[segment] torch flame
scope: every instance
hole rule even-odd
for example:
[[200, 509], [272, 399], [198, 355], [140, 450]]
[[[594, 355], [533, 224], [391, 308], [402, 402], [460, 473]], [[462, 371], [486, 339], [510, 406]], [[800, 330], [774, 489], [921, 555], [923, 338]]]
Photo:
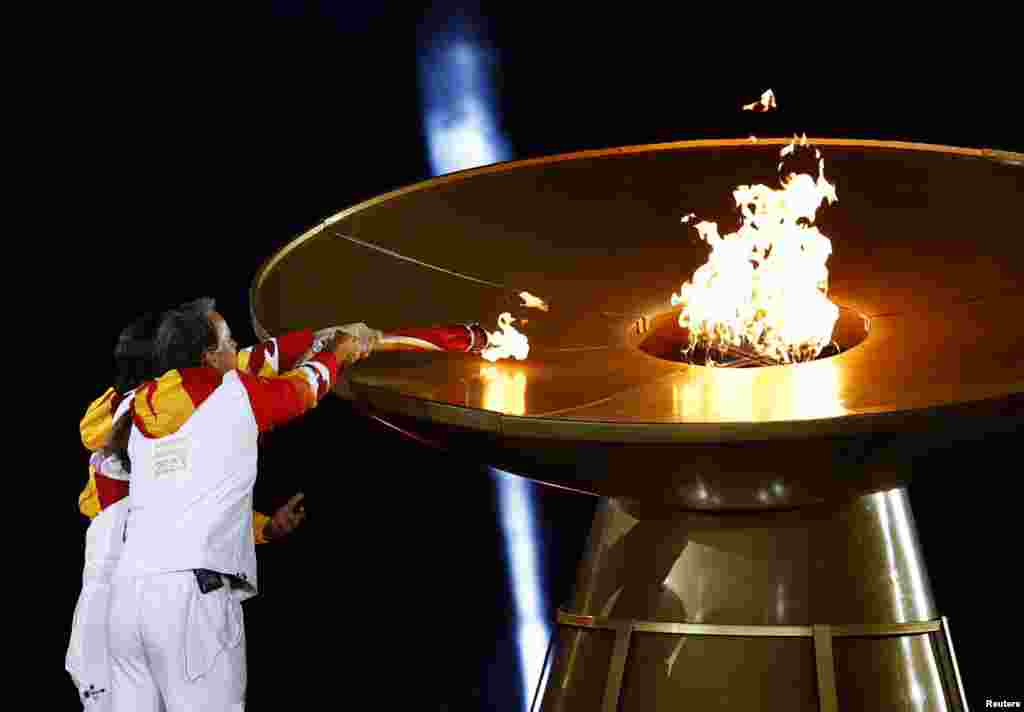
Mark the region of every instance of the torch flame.
[[[740, 186], [733, 193], [744, 220], [738, 232], [720, 237], [716, 223], [705, 221], [695, 224], [700, 237], [712, 247], [710, 257], [671, 300], [672, 305], [685, 305], [679, 317], [679, 325], [689, 330], [691, 351], [697, 345], [751, 349], [758, 354], [781, 363], [814, 359], [829, 342], [839, 311], [827, 297], [828, 271], [825, 264], [831, 252], [831, 241], [813, 225], [818, 207], [826, 200], [831, 204], [837, 201], [835, 187], [824, 177], [824, 160], [817, 151], [818, 176], [791, 173], [783, 178], [781, 190], [762, 185]], [[797, 137], [780, 151], [783, 158], [796, 152]], [[799, 140], [802, 147], [807, 145], [806, 136]]]
[[766, 112], [773, 108], [778, 108], [773, 90], [769, 89], [764, 92], [759, 100], [743, 106], [742, 110], [747, 111]]
[[549, 305], [543, 300], [525, 291], [524, 292], [520, 292], [518, 296], [523, 300], [523, 306], [530, 308], [536, 308], [546, 312], [549, 311]]
[[481, 352], [481, 356], [488, 361], [494, 362], [500, 359], [512, 357], [520, 361], [527, 357], [529, 350], [529, 345], [527, 337], [510, 325], [516, 320], [506, 311], [498, 316], [498, 324], [500, 331], [496, 332], [488, 332], [489, 340], [488, 346]]

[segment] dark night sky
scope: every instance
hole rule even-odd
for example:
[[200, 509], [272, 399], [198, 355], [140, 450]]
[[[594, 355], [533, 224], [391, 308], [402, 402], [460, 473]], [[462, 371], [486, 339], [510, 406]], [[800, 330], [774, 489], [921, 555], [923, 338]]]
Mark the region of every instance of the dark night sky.
[[[81, 33], [61, 75], [62, 103], [74, 118], [54, 128], [54, 144], [67, 147], [52, 187], [66, 209], [50, 218], [80, 246], [54, 281], [76, 311], [68, 326], [83, 364], [61, 396], [57, 468], [67, 473], [54, 514], [61, 536], [45, 539], [55, 564], [54, 638], [42, 664], [60, 679], [58, 709], [74, 709], [74, 690], [61, 668], [81, 572], [84, 522], [74, 508], [87, 463], [73, 428], [76, 416], [112, 379], [109, 352], [121, 327], [137, 314], [205, 294], [215, 296], [241, 342], [253, 341], [246, 294], [257, 267], [279, 246], [326, 216], [373, 195], [429, 177], [416, 73], [417, 52], [447, 9], [424, 13], [378, 5], [275, 2], [230, 16], [205, 11], [173, 16], [153, 10], [109, 18]], [[299, 488], [307, 492], [310, 521], [292, 540], [260, 549], [262, 595], [246, 605], [251, 710], [274, 709], [269, 702], [288, 700], [288, 709], [331, 709], [320, 702], [370, 695], [384, 708], [515, 709], [514, 654], [505, 617], [510, 608], [493, 486], [483, 471], [453, 456], [424, 452], [353, 417], [345, 404], [331, 398], [302, 425], [274, 434], [262, 456], [256, 504], [268, 512]], [[673, 18], [651, 10], [577, 14], [539, 8], [489, 11], [479, 29], [500, 54], [501, 127], [519, 158], [581, 149], [686, 139], [806, 134], [904, 140], [1024, 151], [1014, 93], [1019, 93], [1019, 61], [1013, 48], [963, 32], [953, 18], [866, 18], [862, 24], [783, 17]], [[1019, 594], [1000, 586], [1001, 578], [1019, 565], [1015, 468], [975, 462], [953, 464], [989, 471], [981, 517], [960, 478], [931, 460], [911, 492], [939, 607], [950, 618], [970, 699], [1020, 695], [1007, 641], [1019, 635]], [[539, 500], [550, 531], [546, 564], [552, 606], [568, 597], [593, 500], [551, 491]], [[779, 97], [780, 111], [762, 116], [737, 111], [771, 86]], [[394, 465], [356, 465], [366, 452], [388, 451]]]

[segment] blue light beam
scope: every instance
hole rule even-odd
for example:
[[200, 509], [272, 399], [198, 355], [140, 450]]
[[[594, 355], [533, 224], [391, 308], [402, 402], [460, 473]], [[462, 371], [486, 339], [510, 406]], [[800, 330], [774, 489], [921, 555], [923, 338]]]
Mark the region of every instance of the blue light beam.
[[420, 60], [420, 83], [430, 164], [434, 174], [438, 175], [508, 160], [510, 156], [509, 144], [500, 133], [496, 117], [492, 70], [497, 61], [496, 54], [475, 43], [473, 39], [447, 31], [433, 41]]
[[536, 546], [538, 541], [532, 494], [528, 480], [497, 469], [491, 469], [498, 485], [499, 501], [507, 554], [513, 586], [524, 700], [524, 708], [528, 708], [537, 685], [551, 633], [547, 606], [543, 596], [543, 583]]
[[[498, 127], [493, 75], [497, 62], [497, 53], [483, 47], [466, 22], [455, 22], [445, 31], [434, 36], [420, 57], [420, 85], [430, 165], [434, 176], [509, 160], [512, 152]], [[523, 708], [528, 709], [540, 675], [551, 631], [538, 555], [534, 504], [528, 481], [511, 474], [492, 469], [491, 473], [498, 490], [500, 513], [516, 611], [517, 638], [522, 689]]]

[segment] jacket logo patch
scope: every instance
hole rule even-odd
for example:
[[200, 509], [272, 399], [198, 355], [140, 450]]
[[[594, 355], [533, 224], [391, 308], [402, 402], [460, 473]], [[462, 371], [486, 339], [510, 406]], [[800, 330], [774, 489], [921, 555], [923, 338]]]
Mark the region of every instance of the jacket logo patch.
[[167, 477], [180, 478], [188, 478], [191, 452], [191, 437], [185, 436], [164, 438], [153, 442], [153, 469], [154, 477], [158, 479]]

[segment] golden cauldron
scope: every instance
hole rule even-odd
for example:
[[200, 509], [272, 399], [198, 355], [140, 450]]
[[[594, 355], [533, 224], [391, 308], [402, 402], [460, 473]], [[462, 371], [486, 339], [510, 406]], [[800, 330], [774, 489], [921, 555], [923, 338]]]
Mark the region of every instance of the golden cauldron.
[[[714, 369], [672, 359], [679, 339], [669, 298], [708, 255], [679, 219], [693, 210], [725, 220], [735, 185], [772, 182], [781, 139], [688, 142], [584, 152], [509, 163], [448, 175], [387, 194], [339, 213], [282, 248], [260, 269], [251, 292], [252, 319], [261, 336], [310, 325], [363, 321], [379, 329], [475, 319], [492, 329], [499, 312], [512, 311], [531, 343], [529, 359], [488, 365], [472, 355], [385, 353], [358, 364], [341, 389], [369, 414], [412, 434], [513, 473], [602, 495], [579, 576], [572, 610], [559, 612], [558, 645], [541, 708], [545, 710], [713, 710], [960, 709], [965, 705], [947, 626], [936, 611], [905, 490], [915, 457], [938, 443], [972, 447], [988, 432], [1018, 428], [1024, 416], [1024, 241], [1016, 214], [1024, 195], [1024, 155], [988, 150], [855, 140], [811, 139], [824, 153], [840, 200], [815, 222], [831, 239], [830, 298], [842, 307], [838, 355], [794, 365]], [[519, 307], [521, 289], [549, 300], [548, 313]]]

